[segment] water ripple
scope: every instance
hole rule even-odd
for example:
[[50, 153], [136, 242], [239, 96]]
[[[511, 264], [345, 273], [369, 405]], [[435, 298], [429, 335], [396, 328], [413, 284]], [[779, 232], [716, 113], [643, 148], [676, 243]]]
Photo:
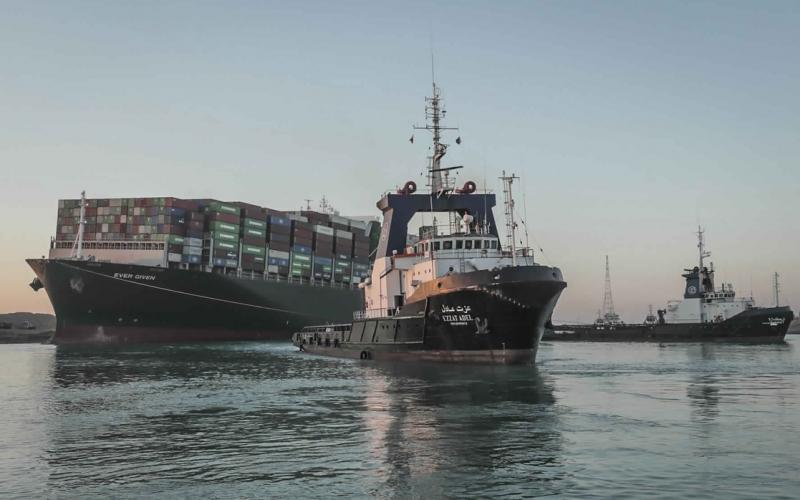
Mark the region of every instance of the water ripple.
[[647, 345], [625, 344], [543, 344], [538, 368], [384, 364], [312, 357], [279, 342], [218, 344], [91, 349], [55, 349], [51, 346], [0, 346], [0, 397], [7, 425], [0, 429], [0, 497], [273, 497], [328, 498], [332, 496], [392, 498], [475, 497], [521, 498], [538, 496], [652, 498], [788, 498], [800, 490], [794, 464], [800, 445], [800, 358], [793, 346]]

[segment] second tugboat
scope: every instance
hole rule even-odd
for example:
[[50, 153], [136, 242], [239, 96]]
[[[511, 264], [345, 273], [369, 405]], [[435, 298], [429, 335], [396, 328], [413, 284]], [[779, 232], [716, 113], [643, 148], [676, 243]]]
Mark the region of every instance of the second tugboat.
[[[428, 360], [506, 363], [530, 363], [534, 361], [539, 343], [559, 296], [566, 285], [558, 268], [536, 264], [529, 249], [515, 247], [514, 203], [511, 190], [515, 176], [503, 174], [507, 239], [507, 246], [502, 249], [491, 209], [496, 205], [494, 194], [476, 194], [476, 185], [471, 180], [459, 189], [450, 184], [449, 172], [462, 167], [441, 167], [448, 145], [441, 142], [441, 131], [453, 129], [440, 125], [443, 114], [439, 89], [434, 82], [432, 97], [426, 99], [427, 125], [418, 128], [433, 132], [433, 147], [428, 167], [429, 194], [416, 194], [415, 182], [409, 182], [395, 194], [387, 194], [376, 204], [383, 214], [383, 225], [371, 276], [363, 284], [365, 302], [362, 310], [355, 312], [353, 323], [306, 327], [293, 335], [293, 343], [305, 352], [343, 357], [367, 359]], [[431, 213], [434, 225], [421, 228], [419, 240], [408, 244], [408, 224], [416, 213]], [[448, 230], [439, 232], [436, 217], [449, 220]]]
[[599, 316], [593, 325], [556, 325], [544, 335], [544, 339], [551, 341], [671, 342], [725, 342], [764, 343], [783, 342], [794, 316], [790, 307], [756, 307], [752, 297], [737, 298], [732, 284], [722, 284], [721, 288], [715, 288], [713, 261], [709, 267], [705, 266], [704, 259], [712, 254], [705, 250], [704, 229], [698, 227], [699, 264], [691, 269], [684, 269], [685, 288], [683, 300], [669, 302], [666, 308], [657, 310], [658, 320], [650, 311], [643, 324], [624, 324], [614, 311], [611, 297], [608, 261], [606, 256], [606, 291], [604, 299], [604, 314]]

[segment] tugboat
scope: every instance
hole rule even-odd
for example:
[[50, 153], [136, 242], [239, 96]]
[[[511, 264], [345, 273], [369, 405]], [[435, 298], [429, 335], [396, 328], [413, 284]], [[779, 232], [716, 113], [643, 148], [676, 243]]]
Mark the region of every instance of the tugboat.
[[[699, 264], [691, 269], [684, 269], [685, 289], [683, 300], [669, 301], [665, 309], [657, 309], [658, 319], [650, 312], [643, 324], [625, 324], [616, 317], [617, 321], [607, 321], [607, 315], [598, 318], [593, 325], [556, 325], [544, 335], [544, 340], [584, 341], [705, 342], [747, 342], [760, 343], [783, 342], [794, 315], [790, 307], [756, 307], [752, 297], [738, 298], [732, 284], [722, 284], [720, 288], [715, 287], [713, 261], [708, 268], [703, 260], [711, 255], [705, 248], [703, 228], [698, 227]], [[608, 266], [606, 262], [606, 295], [610, 297]]]
[[[414, 128], [432, 132], [433, 146], [428, 165], [429, 194], [416, 194], [416, 184], [411, 180], [395, 193], [387, 194], [376, 204], [383, 214], [383, 222], [377, 253], [370, 276], [361, 285], [365, 293], [363, 309], [355, 312], [352, 323], [306, 327], [293, 334], [292, 341], [302, 352], [360, 359], [389, 360], [419, 360], [515, 364], [533, 362], [543, 333], [565, 284], [560, 269], [537, 264], [529, 248], [517, 248], [512, 185], [517, 176], [503, 174], [507, 245], [502, 247], [492, 211], [496, 196], [488, 193], [478, 194], [476, 183], [469, 181], [457, 189], [449, 174], [461, 166], [441, 167], [448, 145], [442, 142], [442, 131], [456, 129], [442, 126], [443, 113], [440, 90], [434, 82], [432, 96], [426, 99], [426, 125]], [[430, 214], [434, 224], [420, 228], [419, 239], [409, 244], [408, 226], [414, 214]], [[443, 231], [437, 225], [440, 217], [449, 220]]]

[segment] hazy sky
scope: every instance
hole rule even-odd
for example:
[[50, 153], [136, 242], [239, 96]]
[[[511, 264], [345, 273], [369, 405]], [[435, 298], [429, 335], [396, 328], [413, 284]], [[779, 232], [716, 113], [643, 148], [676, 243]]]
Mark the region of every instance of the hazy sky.
[[283, 209], [298, 208], [304, 198], [319, 200], [324, 193], [343, 214], [373, 214], [380, 193], [419, 176], [425, 165], [427, 136], [410, 145], [411, 124], [423, 122], [423, 98], [430, 93], [430, 46], [436, 53], [436, 77], [443, 90], [450, 123], [461, 127], [462, 146], [451, 148], [445, 163], [466, 166], [459, 179], [488, 180], [495, 191], [502, 168], [521, 175], [531, 231], [545, 252], [541, 262], [560, 266], [569, 284], [555, 315], [562, 320], [591, 320], [602, 303], [604, 254], [610, 254], [616, 307], [626, 321], [641, 321], [649, 303], [659, 307], [682, 294], [681, 268], [696, 263], [695, 227], [703, 223], [720, 281], [732, 281], [741, 294], [753, 291], [759, 304], [771, 303], [771, 273], [780, 272], [784, 302], [800, 307], [800, 91], [800, 4], [796, 2], [373, 2], [155, 2], [0, 1], [0, 181], [5, 189], [0, 200], [0, 311], [50, 311], [46, 294], [26, 287], [33, 275], [22, 259], [44, 254], [55, 230], [57, 199], [77, 197], [83, 188], [92, 197], [179, 196], [241, 200]]

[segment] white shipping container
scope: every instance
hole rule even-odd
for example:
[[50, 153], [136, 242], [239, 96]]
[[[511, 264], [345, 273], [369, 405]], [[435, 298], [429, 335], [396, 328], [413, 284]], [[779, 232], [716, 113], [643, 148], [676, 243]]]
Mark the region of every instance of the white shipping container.
[[168, 261], [171, 262], [181, 262], [181, 254], [175, 253], [168, 253]]
[[183, 249], [184, 254], [189, 255], [202, 255], [202, 247], [192, 246], [184, 246]]
[[278, 273], [278, 266], [274, 265], [268, 265], [267, 267], [267, 271], [270, 273]]
[[333, 236], [334, 234], [334, 229], [330, 227], [319, 225], [315, 225], [314, 228], [314, 232], [316, 232], [322, 234]]
[[269, 258], [289, 259], [289, 252], [283, 251], [271, 250], [270, 248], [269, 253]]

